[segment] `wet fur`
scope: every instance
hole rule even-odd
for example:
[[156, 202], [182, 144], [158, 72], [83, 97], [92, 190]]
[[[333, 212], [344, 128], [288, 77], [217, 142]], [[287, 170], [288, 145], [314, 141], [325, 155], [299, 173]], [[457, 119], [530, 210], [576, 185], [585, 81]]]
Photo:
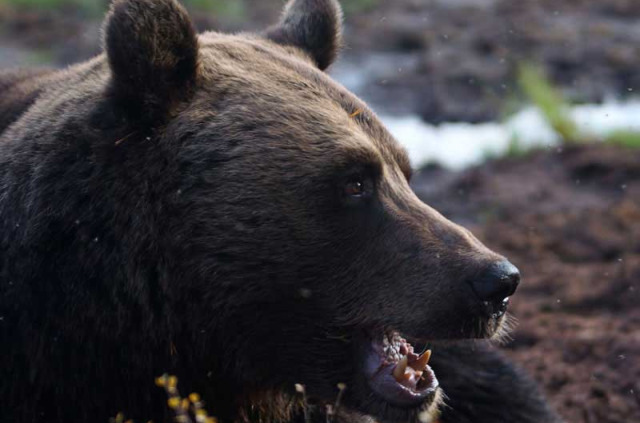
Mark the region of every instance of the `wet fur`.
[[[349, 383], [340, 417], [346, 421], [408, 421], [421, 410], [396, 408], [373, 398], [356, 372], [354, 333], [364, 328], [389, 326], [411, 335], [443, 339], [477, 335], [475, 300], [465, 282], [498, 258], [467, 231], [418, 201], [407, 183], [411, 170], [406, 154], [364, 104], [317, 69], [330, 65], [340, 44], [340, 13], [336, 1], [292, 1], [280, 24], [265, 35], [206, 33], [196, 36], [184, 9], [172, 0], [116, 0], [105, 25], [105, 55], [62, 71], [28, 71], [0, 74], [0, 345], [1, 421], [10, 423], [103, 421], [121, 411], [138, 421], [169, 421], [163, 393], [152, 386], [153, 378], [168, 371], [179, 376], [181, 388], [202, 393], [211, 412], [225, 422], [255, 419], [303, 421], [304, 417], [293, 384], [305, 384], [310, 404], [318, 404], [313, 418], [324, 422], [323, 404], [335, 401], [337, 383]], [[495, 409], [474, 403], [488, 400], [477, 391], [491, 385], [497, 402], [520, 423], [555, 421], [534, 387], [502, 357], [487, 349], [470, 356], [467, 345], [434, 352], [436, 371], [449, 398], [442, 422], [462, 422], [472, 406], [476, 422], [494, 421]], [[366, 208], [345, 204], [336, 187], [354, 171], [369, 173], [378, 180], [377, 195]], [[477, 370], [491, 364], [490, 376], [479, 378]], [[525, 399], [531, 402], [519, 415], [516, 410]]]

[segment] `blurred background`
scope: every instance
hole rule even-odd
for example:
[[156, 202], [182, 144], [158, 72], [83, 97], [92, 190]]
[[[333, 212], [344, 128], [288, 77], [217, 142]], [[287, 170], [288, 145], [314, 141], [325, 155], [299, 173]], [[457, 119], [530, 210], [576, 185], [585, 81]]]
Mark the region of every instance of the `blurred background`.
[[[520, 323], [504, 350], [541, 383], [552, 403], [570, 423], [640, 423], [640, 143], [640, 0], [344, 0], [346, 49], [329, 73], [369, 103], [400, 142], [405, 145], [418, 172], [412, 185], [420, 197], [450, 218], [471, 228], [491, 247], [509, 256], [523, 271], [525, 281], [513, 302], [513, 311]], [[100, 53], [100, 25], [108, 0], [0, 0], [0, 69], [23, 66], [66, 66]], [[232, 31], [261, 29], [276, 21], [285, 0], [182, 0], [194, 16], [199, 28]]]

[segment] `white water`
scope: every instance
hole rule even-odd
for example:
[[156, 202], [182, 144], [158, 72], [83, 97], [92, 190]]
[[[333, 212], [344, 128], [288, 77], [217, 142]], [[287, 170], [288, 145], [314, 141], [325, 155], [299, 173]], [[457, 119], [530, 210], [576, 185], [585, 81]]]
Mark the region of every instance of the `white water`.
[[[553, 146], [558, 144], [559, 138], [536, 108], [531, 107], [523, 110], [502, 123], [469, 124], [465, 123], [447, 123], [435, 126], [426, 123], [416, 116], [399, 117], [381, 116], [381, 118], [391, 132], [407, 149], [413, 164], [416, 167], [429, 162], [436, 162], [454, 169], [459, 169], [482, 162], [488, 156], [505, 154], [512, 139], [516, 138], [520, 146], [527, 148], [538, 146]], [[570, 113], [581, 133], [597, 138], [621, 130], [640, 131], [640, 100], [623, 103], [608, 101], [600, 105], [583, 105], [572, 108]]]

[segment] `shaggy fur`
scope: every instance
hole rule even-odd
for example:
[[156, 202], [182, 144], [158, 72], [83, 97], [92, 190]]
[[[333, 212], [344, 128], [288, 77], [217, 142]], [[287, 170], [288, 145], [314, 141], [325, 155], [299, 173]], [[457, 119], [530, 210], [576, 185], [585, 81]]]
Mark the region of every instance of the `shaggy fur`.
[[[341, 416], [344, 421], [414, 422], [423, 406], [408, 408], [386, 403], [372, 393], [360, 371], [359, 338], [366, 329], [392, 328], [417, 339], [441, 340], [484, 336], [495, 329], [481, 312], [481, 304], [468, 283], [502, 257], [483, 246], [477, 239], [418, 200], [407, 183], [412, 173], [406, 154], [365, 105], [319, 70], [333, 61], [339, 42], [340, 9], [335, 1], [292, 0], [280, 25], [268, 31], [268, 36], [207, 33], [196, 36], [186, 11], [173, 0], [115, 0], [105, 24], [104, 55], [62, 71], [0, 74], [0, 397], [1, 422], [105, 422], [120, 411], [137, 421], [169, 421], [163, 393], [151, 385], [154, 377], [166, 372], [178, 375], [182, 388], [202, 393], [209, 411], [224, 422], [243, 421], [304, 420], [295, 383], [305, 384], [312, 417], [324, 422], [323, 405], [335, 401], [337, 383], [347, 383]], [[468, 346], [440, 347], [435, 343], [433, 365], [448, 399], [442, 422], [508, 423], [554, 422], [555, 418], [530, 382], [495, 352], [482, 348], [470, 355]], [[344, 195], [346, 184], [361, 180], [368, 195], [358, 198]]]
[[337, 0], [317, 0], [315, 1], [305, 1], [289, 2], [284, 11], [280, 23], [266, 32], [266, 37], [280, 44], [295, 46], [307, 52], [314, 60], [320, 69], [324, 70], [335, 60], [342, 44], [342, 12]]

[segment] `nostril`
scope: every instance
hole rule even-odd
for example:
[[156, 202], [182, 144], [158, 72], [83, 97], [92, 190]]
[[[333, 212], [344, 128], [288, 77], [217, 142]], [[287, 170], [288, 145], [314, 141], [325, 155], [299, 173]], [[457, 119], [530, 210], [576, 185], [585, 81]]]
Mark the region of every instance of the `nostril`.
[[520, 271], [512, 264], [506, 260], [493, 263], [484, 270], [478, 277], [471, 281], [472, 288], [481, 301], [500, 304], [508, 297], [514, 294], [520, 282]]

